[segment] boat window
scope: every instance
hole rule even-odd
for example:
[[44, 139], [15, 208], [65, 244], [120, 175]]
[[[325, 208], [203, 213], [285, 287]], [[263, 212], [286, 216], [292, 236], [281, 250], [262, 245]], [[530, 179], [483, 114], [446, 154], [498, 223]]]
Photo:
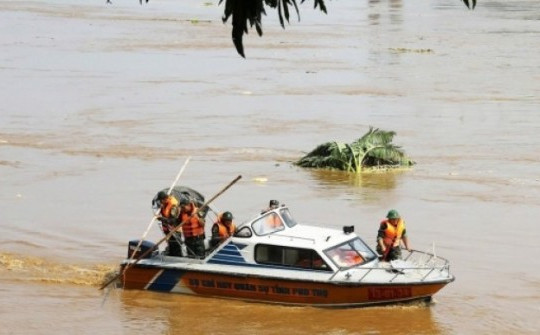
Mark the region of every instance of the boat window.
[[357, 266], [371, 261], [376, 258], [376, 256], [367, 245], [360, 240], [360, 237], [355, 239], [347, 242], [337, 246], [329, 249], [325, 251], [326, 255], [340, 268], [347, 267]]
[[286, 208], [284, 208], [280, 210], [280, 214], [283, 219], [287, 225], [289, 227], [293, 227], [298, 224], [297, 223], [290, 213], [290, 211]]
[[252, 232], [250, 228], [247, 226], [241, 228], [236, 232], [234, 234], [235, 237], [248, 238], [252, 236]]
[[258, 235], [264, 235], [283, 230], [285, 228], [284, 224], [279, 215], [275, 212], [271, 212], [261, 217], [252, 223], [252, 228], [254, 232]]
[[274, 264], [282, 264], [283, 258], [283, 248], [278, 246], [267, 245], [263, 245], [257, 247], [256, 254], [256, 261], [261, 263]]
[[378, 258], [376, 254], [359, 238], [357, 238], [353, 240], [352, 239], [351, 243], [354, 249], [358, 252], [359, 252], [361, 256], [365, 259], [365, 262], [369, 262], [377, 258]]
[[312, 269], [327, 271], [331, 271], [330, 267], [326, 264], [322, 258], [315, 250], [299, 248], [285, 247], [272, 245], [260, 244], [255, 247], [255, 258], [256, 262], [264, 264], [278, 265], [297, 268]]

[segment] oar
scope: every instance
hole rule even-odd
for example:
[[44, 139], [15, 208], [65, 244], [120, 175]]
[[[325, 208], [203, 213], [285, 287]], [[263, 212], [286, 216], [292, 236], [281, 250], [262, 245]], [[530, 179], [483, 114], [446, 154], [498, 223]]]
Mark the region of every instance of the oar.
[[[159, 207], [154, 214], [146, 230], [143, 234], [136, 247], [134, 250], [138, 250], [147, 234], [148, 234], [151, 227], [155, 221], [157, 216], [159, 213], [161, 209]], [[191, 158], [191, 156], [189, 156], [186, 160], [176, 177], [174, 181], [169, 189], [167, 193], [167, 196], [171, 194], [172, 190], [176, 184]], [[130, 261], [132, 260], [135, 254], [135, 252], [133, 252], [130, 257]]]
[[[155, 250], [163, 242], [167, 240], [197, 213], [198, 209], [193, 212], [189, 218], [181, 223], [172, 230], [164, 237], [160, 240], [152, 247], [147, 250], [134, 261], [131, 263], [127, 263], [122, 272], [118, 274], [101, 286], [100, 291], [106, 287], [116, 280], [121, 276], [132, 266], [138, 263], [142, 259]], [[242, 177], [239, 175], [225, 187], [215, 195], [209, 200], [203, 204], [200, 208], [203, 208], [207, 206], [218, 197], [228, 189]]]

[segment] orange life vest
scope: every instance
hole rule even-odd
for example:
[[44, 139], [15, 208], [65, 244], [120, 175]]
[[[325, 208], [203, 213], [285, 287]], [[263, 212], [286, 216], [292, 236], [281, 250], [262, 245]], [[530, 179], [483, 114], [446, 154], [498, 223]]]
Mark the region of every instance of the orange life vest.
[[269, 214], [266, 220], [266, 225], [267, 223], [268, 227], [274, 228], [278, 228], [282, 226], [282, 222], [279, 216], [275, 213], [270, 213], [272, 214]]
[[191, 208], [191, 212], [186, 212], [182, 211], [180, 216], [182, 224], [183, 222], [182, 231], [185, 237], [195, 237], [200, 236], [204, 234], [204, 226], [197, 214], [192, 215], [198, 209], [192, 204], [190, 204]]
[[236, 227], [234, 223], [232, 221], [231, 223], [228, 227], [223, 223], [219, 221], [215, 223], [218, 227], [219, 231], [219, 236], [222, 240], [227, 238], [233, 235], [236, 229]]
[[386, 224], [386, 228], [384, 231], [385, 235], [383, 239], [383, 241], [386, 247], [391, 247], [396, 240], [397, 239], [401, 239], [403, 234], [403, 232], [405, 229], [405, 225], [404, 221], [400, 218], [398, 221], [397, 225], [395, 226], [390, 223], [388, 219], [386, 219], [381, 222], [381, 225]]
[[168, 196], [161, 208], [161, 214], [162, 216], [167, 218], [170, 217], [171, 211], [171, 210], [174, 206], [178, 206], [178, 201], [176, 198], [172, 196]]

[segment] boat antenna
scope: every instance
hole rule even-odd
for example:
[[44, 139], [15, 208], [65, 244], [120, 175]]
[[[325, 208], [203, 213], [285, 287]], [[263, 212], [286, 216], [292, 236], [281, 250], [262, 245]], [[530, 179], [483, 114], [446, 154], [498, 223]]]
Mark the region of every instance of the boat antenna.
[[[132, 266], [137, 264], [138, 262], [156, 249], [157, 249], [160, 244], [167, 240], [187, 222], [194, 216], [198, 213], [199, 208], [197, 208], [188, 218], [172, 229], [169, 233], [150, 248], [149, 248], [136, 259], [132, 263], [127, 263], [122, 271], [102, 285], [99, 289], [102, 290], [113, 282], [117, 280], [120, 276], [124, 275], [128, 269]], [[209, 200], [204, 203], [200, 208], [204, 208], [227, 190], [243, 176], [239, 175], [220, 191]]]
[[[157, 208], [151, 220], [142, 236], [139, 241], [135, 249], [133, 250], [139, 250], [140, 247], [144, 239], [145, 239], [157, 217], [161, 209], [162, 208]], [[189, 156], [184, 163], [177, 175], [171, 186], [167, 191], [167, 195], [170, 195], [173, 189], [177, 183], [180, 177], [185, 169], [191, 158], [191, 156]], [[129, 260], [130, 262], [134, 257], [136, 253], [137, 252], [133, 252], [130, 257]]]

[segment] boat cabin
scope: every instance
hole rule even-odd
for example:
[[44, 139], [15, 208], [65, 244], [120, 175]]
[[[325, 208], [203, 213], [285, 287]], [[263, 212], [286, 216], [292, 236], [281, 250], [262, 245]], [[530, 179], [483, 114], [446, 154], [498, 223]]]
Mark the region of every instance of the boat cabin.
[[302, 225], [297, 223], [286, 206], [284, 206], [262, 213], [253, 219], [239, 226], [234, 236], [222, 243], [206, 257], [207, 263], [234, 265], [245, 265], [249, 264], [283, 269], [298, 270], [309, 270], [329, 272], [365, 265], [377, 259], [377, 255], [355, 234], [349, 229], [340, 230], [336, 229]]

